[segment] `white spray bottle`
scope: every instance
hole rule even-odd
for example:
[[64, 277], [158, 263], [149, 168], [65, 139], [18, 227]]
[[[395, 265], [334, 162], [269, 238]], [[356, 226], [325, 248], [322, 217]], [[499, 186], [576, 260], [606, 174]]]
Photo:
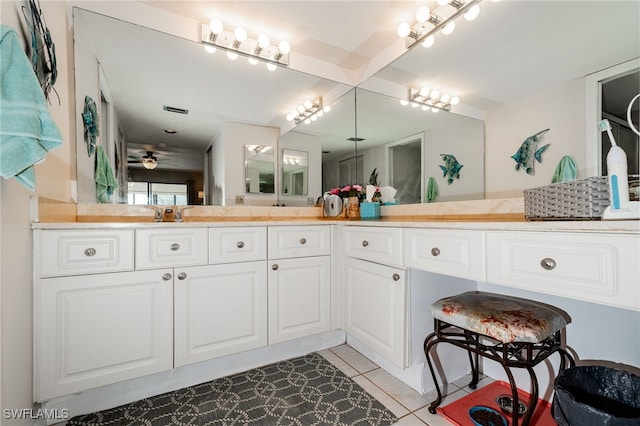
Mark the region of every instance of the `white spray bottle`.
[[627, 158], [623, 149], [618, 146], [611, 131], [611, 126], [608, 120], [604, 119], [598, 124], [601, 131], [606, 131], [612, 146], [607, 156], [607, 166], [611, 208], [613, 210], [624, 210], [629, 209], [629, 195], [627, 169]]

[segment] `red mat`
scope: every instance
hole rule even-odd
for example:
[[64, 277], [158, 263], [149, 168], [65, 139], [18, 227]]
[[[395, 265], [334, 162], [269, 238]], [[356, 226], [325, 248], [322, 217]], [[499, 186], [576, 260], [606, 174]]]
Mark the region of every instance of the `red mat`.
[[[489, 385], [485, 386], [458, 400], [436, 410], [450, 421], [457, 425], [464, 426], [474, 426], [468, 414], [470, 407], [478, 405], [489, 407], [501, 413], [501, 409], [495, 401], [497, 396], [506, 394], [511, 395], [511, 389], [508, 383], [501, 381], [495, 381]], [[543, 400], [539, 399], [532, 419], [529, 425], [542, 426], [557, 426], [557, 423], [554, 421], [550, 411], [551, 404]], [[528, 403], [530, 396], [528, 393], [519, 390], [518, 395], [521, 402]], [[507, 420], [509, 425], [512, 425], [511, 417], [505, 414], [504, 416]]]

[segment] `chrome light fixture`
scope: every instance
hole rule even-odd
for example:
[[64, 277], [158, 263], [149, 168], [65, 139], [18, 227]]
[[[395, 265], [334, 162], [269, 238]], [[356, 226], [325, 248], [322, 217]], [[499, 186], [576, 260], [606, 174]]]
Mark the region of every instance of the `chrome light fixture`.
[[435, 41], [435, 33], [439, 31], [446, 35], [451, 34], [455, 29], [456, 24], [455, 21], [458, 17], [463, 15], [467, 21], [472, 21], [478, 17], [480, 10], [479, 3], [483, 0], [437, 0], [438, 7], [432, 10], [425, 6], [419, 8], [416, 14], [416, 22], [412, 24], [405, 22], [401, 23], [397, 29], [398, 36], [405, 39], [405, 44], [406, 48], [410, 48], [418, 42], [421, 42], [424, 47], [431, 47]]
[[157, 166], [157, 159], [153, 154], [151, 151], [148, 151], [146, 155], [142, 157], [141, 162], [143, 166], [147, 169], [152, 170], [156, 168]]
[[330, 112], [331, 109], [329, 105], [323, 107], [322, 96], [312, 101], [307, 99], [304, 103], [286, 115], [287, 121], [292, 121], [297, 125], [302, 122], [309, 124], [321, 117], [326, 113]]
[[448, 93], [442, 94], [436, 89], [431, 90], [427, 87], [423, 87], [419, 89], [413, 88], [409, 88], [408, 96], [409, 100], [407, 101], [401, 101], [401, 105], [406, 105], [411, 104], [412, 107], [417, 107], [421, 106], [424, 111], [430, 110], [433, 112], [437, 112], [440, 110], [451, 111], [452, 106], [459, 104], [459, 98], [456, 96], [452, 96]]
[[291, 50], [291, 46], [289, 42], [284, 40], [276, 45], [272, 44], [270, 38], [265, 34], [261, 34], [255, 39], [249, 37], [246, 30], [240, 26], [233, 31], [225, 31], [222, 23], [219, 19], [215, 18], [207, 24], [202, 24], [201, 40], [206, 50], [210, 53], [214, 53], [218, 47], [227, 52], [227, 56], [232, 60], [237, 59], [238, 55], [247, 57], [250, 63], [254, 65], [260, 61], [265, 62], [269, 70], [274, 71], [279, 66], [288, 66], [289, 62], [289, 54]]

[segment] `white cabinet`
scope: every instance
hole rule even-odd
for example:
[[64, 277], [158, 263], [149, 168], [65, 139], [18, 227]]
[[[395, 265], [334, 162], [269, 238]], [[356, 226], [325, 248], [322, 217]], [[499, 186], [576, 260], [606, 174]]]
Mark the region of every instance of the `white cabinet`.
[[208, 260], [208, 237], [207, 228], [173, 228], [167, 229], [146, 228], [136, 229], [135, 238], [135, 269], [151, 269], [155, 268], [202, 265], [207, 264]]
[[345, 228], [344, 242], [345, 240], [345, 252], [347, 256], [394, 266], [403, 266], [402, 243], [402, 228], [381, 227], [349, 226]]
[[407, 228], [404, 235], [405, 246], [404, 250], [406, 267], [458, 277], [483, 281], [485, 277], [484, 238], [484, 231], [470, 230], [417, 229], [412, 228]]
[[346, 307], [345, 318], [345, 331], [373, 350], [403, 369], [406, 365], [406, 356], [408, 352], [407, 329], [407, 321], [405, 271], [400, 269], [352, 258], [347, 258], [345, 268], [345, 303]]
[[640, 259], [640, 246], [637, 235], [596, 234], [559, 232], [487, 231], [486, 239], [487, 247], [487, 281], [494, 283], [603, 304], [636, 310], [640, 310], [640, 287], [638, 283], [638, 259]]
[[279, 226], [269, 227], [268, 236], [269, 264], [268, 268], [269, 310], [269, 343], [274, 344], [331, 330], [331, 288], [330, 227], [325, 225], [316, 226]]
[[41, 401], [67, 394], [169, 369], [173, 366], [173, 312], [172, 305], [173, 281], [171, 269], [140, 272], [142, 271], [51, 278], [41, 279], [36, 290], [36, 327], [35, 336], [36, 400]]
[[180, 366], [267, 345], [267, 282], [266, 261], [252, 262], [181, 268], [175, 270], [175, 367]]
[[214, 264], [266, 260], [267, 256], [267, 227], [218, 227], [209, 229], [209, 263]]

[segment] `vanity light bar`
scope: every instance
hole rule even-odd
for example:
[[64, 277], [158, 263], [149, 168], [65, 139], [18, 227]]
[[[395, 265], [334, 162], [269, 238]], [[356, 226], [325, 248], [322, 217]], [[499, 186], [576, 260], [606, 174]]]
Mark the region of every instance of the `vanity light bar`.
[[471, 0], [467, 1], [455, 0], [438, 0], [437, 2], [440, 7], [437, 10], [441, 13], [450, 9], [454, 12], [445, 16], [440, 14], [436, 14], [426, 6], [420, 7], [416, 13], [416, 21], [413, 25], [406, 22], [401, 23], [397, 29], [398, 36], [405, 39], [405, 47], [408, 49], [414, 46], [416, 43], [421, 41], [424, 47], [431, 47], [435, 41], [434, 34], [439, 31], [446, 35], [451, 34], [455, 28], [455, 21], [459, 16], [464, 15], [466, 19], [470, 21], [475, 19], [479, 13], [479, 3], [483, 0]]
[[459, 98], [456, 96], [452, 96], [448, 94], [442, 94], [436, 89], [430, 91], [428, 87], [424, 87], [419, 89], [409, 88], [408, 97], [409, 100], [401, 103], [404, 105], [410, 104], [414, 107], [422, 106], [422, 109], [426, 111], [430, 109], [433, 113], [439, 110], [451, 111], [452, 106], [459, 103]]
[[322, 96], [313, 101], [308, 100], [306, 101], [288, 114], [287, 115], [287, 121], [293, 121], [296, 126], [302, 122], [309, 124], [313, 121], [315, 121], [331, 110], [329, 105], [323, 108]]
[[289, 66], [289, 54], [291, 50], [291, 45], [286, 41], [281, 41], [277, 46], [272, 44], [268, 36], [262, 34], [256, 39], [248, 37], [247, 32], [241, 27], [236, 28], [233, 32], [224, 30], [221, 22], [217, 19], [212, 19], [209, 24], [202, 24], [201, 42], [205, 45], [205, 49], [210, 53], [214, 53], [217, 47], [226, 51], [229, 58], [234, 59], [239, 55], [249, 58], [249, 62], [254, 64], [260, 61], [265, 62], [270, 70], [274, 70], [276, 66]]

